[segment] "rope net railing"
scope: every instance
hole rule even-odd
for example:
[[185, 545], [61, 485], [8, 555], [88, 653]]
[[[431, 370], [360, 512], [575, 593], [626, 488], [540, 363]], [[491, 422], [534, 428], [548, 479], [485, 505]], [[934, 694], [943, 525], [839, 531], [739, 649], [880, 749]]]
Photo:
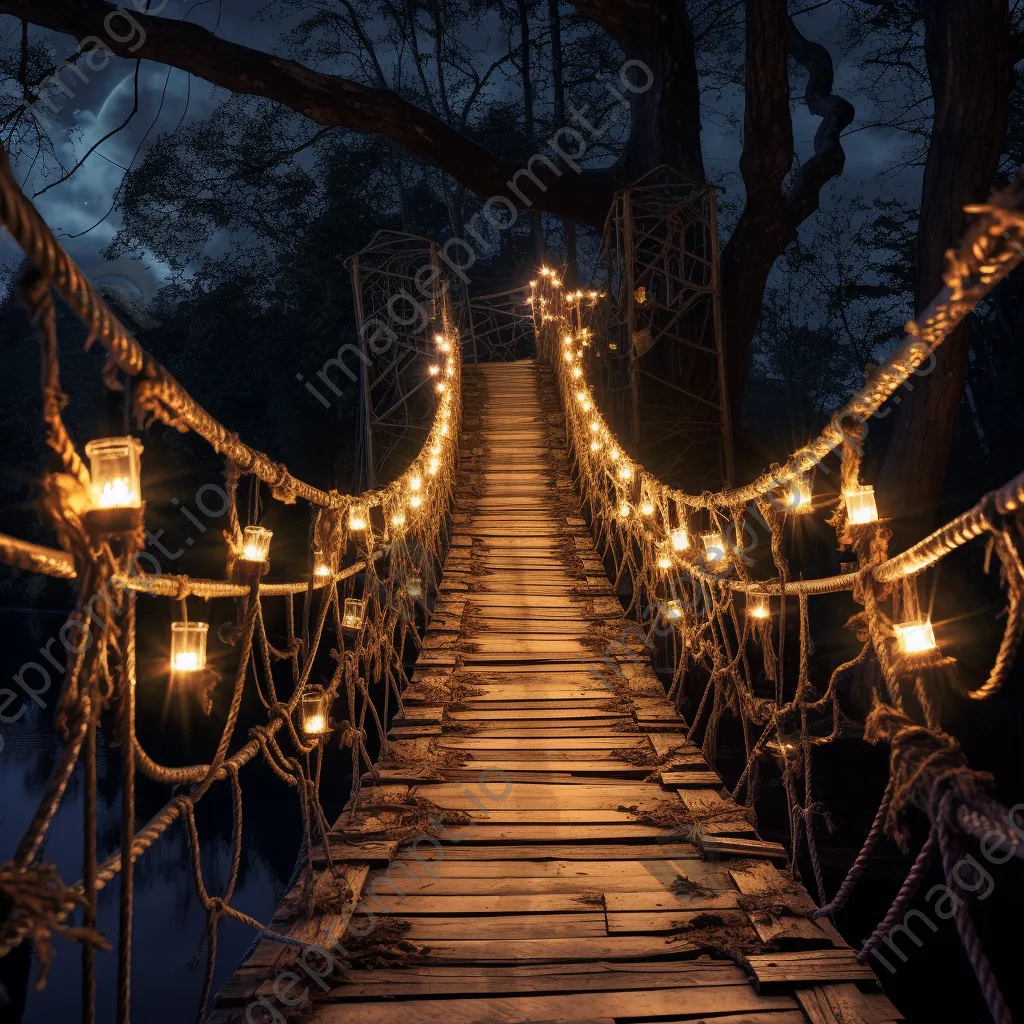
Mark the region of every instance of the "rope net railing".
[[[61, 246], [14, 181], [6, 156], [0, 149], [0, 220], [30, 262], [20, 290], [41, 345], [45, 430], [54, 465], [40, 480], [42, 514], [59, 539], [59, 550], [0, 535], [0, 560], [24, 570], [74, 580], [76, 604], [62, 631], [72, 641], [55, 715], [63, 747], [33, 817], [11, 860], [0, 866], [0, 958], [26, 939], [33, 941], [40, 964], [39, 987], [45, 984], [55, 933], [82, 944], [83, 1021], [96, 1019], [96, 950], [111, 948], [97, 928], [97, 892], [120, 875], [117, 1017], [120, 1024], [130, 1020], [133, 864], [179, 820], [188, 834], [191, 873], [206, 917], [206, 970], [198, 1017], [205, 1017], [216, 957], [218, 921], [226, 917], [245, 923], [264, 938], [302, 947], [298, 939], [268, 929], [233, 905], [242, 857], [242, 768], [258, 759], [297, 793], [304, 826], [299, 864], [305, 914], [312, 910], [315, 859], [335, 875], [321, 795], [326, 744], [333, 739], [349, 752], [353, 800], [358, 800], [361, 776], [399, 757], [386, 737], [386, 722], [401, 705], [409, 665], [421, 645], [417, 624], [436, 590], [452, 509], [462, 416], [460, 341], [445, 281], [436, 281], [430, 321], [437, 361], [428, 368], [437, 402], [425, 444], [406, 471], [392, 483], [353, 496], [316, 487], [250, 446], [203, 409], [127, 331]], [[86, 445], [87, 464], [61, 418], [67, 399], [60, 382], [53, 291], [62, 297], [108, 354], [103, 379], [119, 391], [118, 369], [133, 378], [125, 397], [140, 428], [155, 421], [202, 436], [223, 458], [228, 521], [224, 579], [201, 579], [143, 571], [145, 505], [139, 474], [142, 445], [133, 436], [95, 440]], [[136, 734], [136, 607], [139, 594], [174, 600], [181, 610], [172, 626], [165, 684], [196, 696], [209, 713], [212, 690], [219, 685], [231, 691], [227, 714], [212, 754], [206, 763], [164, 766], [145, 751]], [[239, 488], [247, 476], [256, 495], [262, 482], [276, 501], [310, 503], [308, 563], [290, 582], [267, 582], [273, 536], [259, 521], [259, 501], [250, 502], [247, 523], [239, 512]], [[40, 856], [48, 831], [77, 766], [84, 772], [84, 870], [82, 880], [70, 885]], [[231, 864], [224, 892], [212, 894], [204, 879], [195, 807], [218, 782], [229, 786], [234, 810]], [[97, 731], [101, 726], [121, 743], [121, 849], [100, 863], [97, 851]], [[188, 597], [233, 601], [234, 614], [218, 635], [237, 651], [230, 679], [220, 682], [205, 658], [208, 623], [189, 616]], [[171, 788], [170, 800], [141, 828], [135, 822], [135, 781], [138, 774]], [[256, 693], [266, 719], [239, 736], [243, 696]], [[285, 644], [272, 642], [271, 615], [287, 624]], [[339, 897], [346, 886], [338, 869]]]
[[[762, 756], [772, 756], [779, 766], [789, 811], [791, 871], [806, 847], [824, 917], [844, 906], [883, 834], [907, 850], [911, 807], [927, 813], [931, 831], [892, 907], [859, 954], [865, 960], [903, 916], [929, 865], [937, 858], [949, 881], [970, 838], [983, 839], [1005, 859], [1024, 856], [1024, 844], [992, 793], [992, 777], [970, 770], [956, 741], [941, 728], [933, 696], [952, 676], [918, 595], [918, 576], [970, 540], [986, 540], [986, 569], [994, 556], [1008, 600], [1002, 640], [987, 678], [962, 694], [981, 702], [1004, 686], [1024, 631], [1024, 564], [1021, 559], [1024, 472], [906, 552], [889, 556], [890, 531], [878, 514], [873, 488], [860, 480], [866, 422], [911, 375], [930, 363], [937, 348], [975, 305], [1024, 260], [1024, 184], [1017, 181], [982, 205], [967, 207], [974, 221], [960, 246], [949, 253], [944, 290], [907, 328], [905, 338], [863, 386], [836, 412], [818, 437], [748, 485], [692, 495], [666, 485], [629, 457], [597, 406], [588, 373], [590, 351], [605, 342], [594, 325], [601, 295], [565, 289], [556, 271], [544, 266], [531, 284], [531, 304], [540, 355], [554, 367], [575, 474], [599, 550], [629, 595], [627, 611], [642, 623], [650, 648], [664, 636], [673, 669], [669, 695], [680, 703], [688, 689], [700, 695], [689, 734], [714, 761], [721, 723], [728, 712], [739, 720], [745, 763], [732, 795], [754, 809]], [[863, 849], [833, 900], [826, 895], [814, 827], [826, 812], [815, 793], [811, 750], [850, 733], [891, 746], [890, 782]], [[812, 673], [811, 596], [849, 593], [860, 610], [848, 621], [860, 650], [820, 680]], [[804, 580], [788, 561], [800, 519], [825, 512], [841, 547], [857, 559], [851, 570], [828, 578]], [[976, 933], [966, 899], [955, 914], [959, 933], [994, 1020], [1007, 1023], [1010, 1013]], [[840, 494], [815, 497], [812, 472], [832, 452], [840, 457]], [[757, 524], [770, 536], [770, 559], [752, 557]], [[856, 690], [859, 701], [840, 701], [845, 689]], [[869, 710], [862, 722], [854, 718], [858, 703]], [[767, 578], [752, 575], [764, 563]]]

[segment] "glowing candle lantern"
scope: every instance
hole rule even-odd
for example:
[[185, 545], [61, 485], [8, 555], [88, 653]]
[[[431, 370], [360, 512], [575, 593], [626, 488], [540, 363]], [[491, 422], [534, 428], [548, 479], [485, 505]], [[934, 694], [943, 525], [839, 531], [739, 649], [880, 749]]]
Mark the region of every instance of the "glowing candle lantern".
[[349, 526], [352, 531], [362, 531], [367, 528], [368, 518], [368, 513], [366, 507], [357, 505], [351, 507], [349, 514]]
[[804, 479], [797, 479], [789, 482], [780, 500], [781, 505], [794, 511], [808, 508], [811, 503], [812, 496], [809, 484]]
[[618, 477], [624, 481], [632, 478], [632, 469], [627, 465], [623, 464], [618, 471]]
[[624, 519], [630, 515], [631, 507], [627, 501], [623, 501], [618, 508], [618, 515]]
[[708, 561], [719, 561], [725, 557], [725, 546], [723, 536], [719, 533], [710, 533], [702, 535], [702, 540], [705, 551], [705, 556]]
[[361, 629], [364, 621], [367, 604], [366, 599], [347, 598], [344, 603], [342, 625], [344, 629], [352, 631], [357, 631]]
[[659, 569], [663, 570], [667, 570], [671, 569], [673, 564], [672, 559], [672, 555], [669, 543], [663, 542], [657, 545], [657, 564]]
[[674, 550], [679, 551], [688, 549], [690, 543], [688, 533], [684, 526], [671, 531], [670, 536], [671, 543]]
[[318, 563], [314, 570], [314, 575], [323, 578], [330, 577], [332, 573], [331, 567], [325, 563]]
[[406, 592], [411, 599], [416, 600], [422, 599], [424, 592], [422, 578], [419, 576], [410, 576], [406, 583]]
[[303, 694], [301, 702], [301, 714], [302, 728], [305, 735], [310, 736], [317, 736], [326, 734], [329, 730], [326, 695], [323, 691], [318, 689]]
[[431, 376], [437, 376], [440, 371], [440, 367], [436, 364], [432, 364], [429, 368], [429, 372]]
[[925, 618], [894, 624], [894, 628], [901, 652], [905, 654], [918, 654], [934, 650], [937, 646], [934, 635], [933, 627], [929, 619]]
[[242, 550], [242, 561], [257, 564], [264, 564], [268, 561], [270, 543], [273, 534], [271, 530], [258, 526], [248, 526], [243, 529]]
[[843, 491], [849, 522], [852, 526], [877, 522], [878, 516], [873, 487], [871, 485]]
[[641, 506], [641, 513], [645, 516], [649, 516], [653, 514], [654, 510], [654, 505], [649, 501], [644, 501]]
[[92, 505], [93, 509], [141, 508], [140, 459], [143, 446], [135, 437], [127, 436], [94, 440], [86, 443], [85, 450], [90, 462]]
[[682, 603], [678, 600], [669, 600], [663, 606], [665, 617], [670, 620], [677, 621], [683, 617], [683, 610]]
[[748, 594], [746, 602], [746, 613], [748, 617], [759, 620], [765, 620], [771, 617], [770, 603], [766, 595]]
[[206, 650], [208, 622], [176, 621], [171, 623], [171, 644], [170, 665], [172, 674], [198, 672], [206, 667]]

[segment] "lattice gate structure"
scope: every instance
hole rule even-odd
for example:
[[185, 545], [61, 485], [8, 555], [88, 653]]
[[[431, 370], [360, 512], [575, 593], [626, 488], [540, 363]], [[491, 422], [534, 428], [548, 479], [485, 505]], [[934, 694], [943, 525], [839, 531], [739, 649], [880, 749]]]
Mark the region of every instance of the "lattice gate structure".
[[693, 489], [714, 488], [732, 479], [732, 457], [725, 383], [723, 316], [720, 289], [715, 194], [714, 186], [695, 183], [667, 167], [658, 167], [615, 195], [604, 229], [597, 274], [608, 294], [601, 346], [589, 346], [590, 370], [602, 403], [631, 442], [634, 456], [664, 478]]
[[475, 362], [492, 361], [511, 361], [532, 357], [535, 352], [534, 329], [532, 311], [529, 301], [529, 290], [521, 287], [480, 296], [470, 296], [465, 304], [468, 339], [464, 339], [464, 359]]
[[345, 261], [352, 277], [360, 366], [360, 397], [359, 438], [353, 485], [356, 490], [380, 485], [408, 464], [410, 454], [420, 449], [429, 430], [432, 398], [429, 369], [436, 354], [434, 335], [439, 328], [439, 306], [442, 290], [447, 288], [439, 266], [436, 244], [426, 238], [390, 230], [380, 230], [366, 247]]

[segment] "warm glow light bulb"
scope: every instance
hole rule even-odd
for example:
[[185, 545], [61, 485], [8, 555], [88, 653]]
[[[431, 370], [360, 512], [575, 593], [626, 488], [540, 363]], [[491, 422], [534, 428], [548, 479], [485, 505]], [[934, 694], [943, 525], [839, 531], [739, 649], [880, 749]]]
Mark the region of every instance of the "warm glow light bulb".
[[573, 359], [573, 353], [568, 350], [564, 352], [564, 360], [567, 362], [571, 362]]
[[314, 575], [321, 577], [327, 577], [332, 575], [332, 571], [329, 565], [322, 563], [317, 565], [314, 571]]
[[725, 547], [723, 538], [720, 533], [711, 533], [702, 535], [702, 539], [705, 550], [705, 556], [708, 561], [719, 561], [725, 557]]
[[618, 509], [618, 513], [621, 518], [626, 518], [630, 515], [631, 507], [629, 503], [623, 500]]
[[750, 594], [747, 598], [747, 604], [746, 611], [748, 616], [755, 619], [765, 620], [769, 618], [771, 614], [768, 599], [763, 596]]
[[590, 426], [590, 430], [595, 433], [600, 430], [600, 422], [596, 421], [591, 421]]
[[591, 440], [590, 446], [591, 450], [595, 452], [601, 450], [601, 443], [597, 439]]
[[414, 494], [409, 498], [409, 503], [410, 507], [415, 509], [420, 507], [422, 503], [422, 498], [418, 494]]
[[653, 514], [654, 510], [654, 506], [651, 502], [645, 501], [641, 506], [641, 513], [645, 516], [649, 516]]
[[628, 480], [632, 478], [633, 473], [631, 468], [628, 465], [624, 464], [618, 470], [618, 477], [623, 480]]
[[391, 518], [391, 524], [394, 526], [399, 527], [405, 524], [405, 515], [402, 513], [395, 513]]
[[581, 377], [583, 373], [583, 369], [578, 365], [573, 368], [572, 375], [576, 380]]
[[446, 385], [444, 381], [439, 381], [436, 385], [436, 389], [438, 393], [444, 393], [446, 389]]
[[429, 368], [429, 372], [431, 376], [436, 376], [440, 371], [440, 367], [436, 364], [432, 364]]
[[422, 482], [420, 476], [412, 476], [409, 480], [409, 487], [411, 491], [415, 492], [420, 490]]
[[681, 527], [671, 531], [670, 538], [674, 550], [679, 551], [684, 550], [689, 548], [689, 539], [687, 530]]

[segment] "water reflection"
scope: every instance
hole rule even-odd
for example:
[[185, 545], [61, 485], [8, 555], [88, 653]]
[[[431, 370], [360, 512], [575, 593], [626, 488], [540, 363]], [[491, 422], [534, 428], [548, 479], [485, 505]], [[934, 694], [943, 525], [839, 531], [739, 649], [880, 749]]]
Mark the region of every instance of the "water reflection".
[[[186, 833], [179, 822], [136, 863], [132, 988], [133, 1018], [152, 1024], [178, 1024], [195, 1018], [205, 970], [205, 927], [205, 916], [194, 889]], [[260, 920], [269, 920], [292, 871], [301, 832], [294, 794], [261, 764], [251, 764], [242, 775], [245, 838], [241, 873], [233, 905]], [[52, 705], [56, 698], [56, 678], [45, 710], [29, 703], [23, 716], [14, 724], [0, 724], [0, 862], [9, 858], [33, 815], [60, 748], [52, 727]], [[72, 1021], [80, 1016], [80, 967], [78, 947], [58, 937], [54, 941], [56, 954], [45, 991], [34, 991], [39, 963], [32, 957], [23, 1022]], [[196, 816], [203, 847], [202, 863], [208, 892], [223, 892], [230, 865], [232, 818], [229, 788], [217, 785], [197, 808]], [[74, 773], [65, 798], [51, 826], [42, 854], [69, 883], [81, 878], [83, 821], [82, 771]], [[60, 627], [60, 616], [0, 611], [0, 632], [4, 640], [0, 661], [0, 677], [8, 681], [24, 662], [38, 657], [39, 646]], [[101, 859], [117, 849], [120, 838], [120, 765], [118, 752], [101, 731], [98, 744], [98, 828]], [[140, 720], [140, 738], [171, 764], [200, 760], [216, 724], [148, 737]], [[232, 921], [221, 920], [215, 989], [225, 982], [253, 940], [252, 931]], [[115, 1019], [116, 953], [97, 954], [98, 1021]], [[99, 893], [98, 924], [112, 945], [116, 945], [119, 889], [117, 879]], [[141, 823], [158, 811], [169, 796], [169, 788], [138, 780], [137, 818]], [[0, 965], [0, 973], [16, 1002], [24, 972], [10, 962]], [[0, 1009], [0, 1021], [19, 1021], [19, 1015]]]

